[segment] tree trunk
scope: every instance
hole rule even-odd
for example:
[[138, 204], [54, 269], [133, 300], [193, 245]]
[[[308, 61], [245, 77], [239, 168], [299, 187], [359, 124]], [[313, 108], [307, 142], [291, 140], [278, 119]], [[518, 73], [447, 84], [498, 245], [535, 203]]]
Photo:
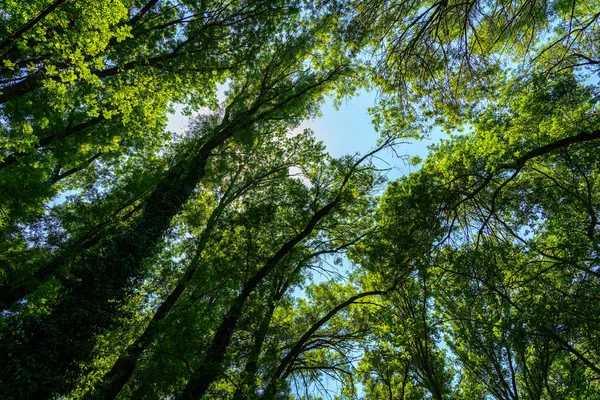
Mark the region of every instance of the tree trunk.
[[208, 242], [208, 238], [216, 224], [218, 218], [230, 200], [225, 194], [222, 200], [210, 215], [206, 226], [201, 235], [195, 256], [174, 289], [159, 307], [144, 331], [135, 341], [132, 345], [128, 346], [124, 354], [120, 356], [111, 369], [105, 374], [100, 383], [92, 392], [85, 396], [85, 399], [114, 399], [126, 384], [129, 380], [136, 368], [138, 359], [148, 346], [152, 343], [157, 332], [159, 323], [165, 319], [193, 278], [200, 264], [200, 255]]
[[[152, 193], [142, 214], [133, 226], [114, 238], [107, 238], [102, 247], [105, 253], [94, 251], [84, 255], [76, 268], [72, 268], [72, 276], [62, 278], [64, 296], [52, 312], [38, 319], [33, 318], [21, 329], [12, 331], [3, 338], [0, 350], [0, 362], [4, 367], [0, 375], [0, 391], [11, 396], [14, 390], [26, 387], [30, 398], [47, 398], [58, 393], [71, 391], [82, 364], [89, 361], [92, 356], [95, 344], [93, 338], [111, 327], [118, 321], [120, 300], [124, 298], [134, 285], [131, 279], [143, 279], [143, 261], [151, 255], [169, 227], [172, 218], [179, 212], [205, 173], [205, 167], [210, 153], [229, 138], [233, 133], [230, 126], [225, 127], [219, 126], [213, 135], [194, 156], [178, 163]], [[28, 376], [33, 381], [28, 384], [20, 381], [13, 376]]]
[[259, 359], [277, 303], [283, 296], [289, 286], [289, 281], [284, 283], [282, 288], [276, 289], [269, 301], [265, 314], [254, 337], [254, 341], [243, 372], [241, 386], [238, 386], [233, 397], [234, 400], [243, 400], [247, 398], [247, 394], [256, 392], [256, 377], [258, 370], [258, 363]]

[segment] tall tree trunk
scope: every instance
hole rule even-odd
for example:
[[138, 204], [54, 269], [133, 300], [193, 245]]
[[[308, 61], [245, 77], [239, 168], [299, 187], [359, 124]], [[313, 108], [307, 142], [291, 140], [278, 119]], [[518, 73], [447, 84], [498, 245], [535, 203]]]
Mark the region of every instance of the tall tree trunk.
[[259, 359], [277, 303], [280, 301], [289, 286], [289, 280], [279, 289], [276, 288], [270, 299], [265, 313], [262, 319], [258, 330], [254, 336], [254, 340], [243, 372], [241, 385], [237, 387], [233, 397], [234, 400], [242, 400], [247, 398], [247, 394], [255, 393], [256, 389], [256, 376], [258, 372]]
[[242, 165], [232, 178], [219, 203], [211, 213], [199, 239], [195, 255], [174, 289], [160, 306], [142, 335], [120, 356], [109, 372], [105, 374], [100, 383], [86, 398], [93, 399], [114, 399], [129, 380], [134, 372], [140, 356], [153, 341], [157, 333], [159, 323], [166, 318], [197, 272], [201, 262], [200, 255], [207, 244], [209, 237], [216, 225], [218, 220], [225, 209], [230, 203], [243, 195], [257, 183], [287, 168], [286, 164], [275, 166], [275, 167], [250, 179], [239, 187], [235, 189], [237, 177], [244, 169]]
[[97, 387], [86, 395], [85, 399], [114, 399], [129, 380], [136, 368], [138, 359], [147, 347], [152, 343], [157, 332], [159, 323], [165, 319], [187, 287], [196, 273], [201, 262], [200, 255], [205, 247], [209, 237], [217, 222], [219, 217], [226, 206], [232, 199], [226, 196], [233, 186], [230, 186], [222, 200], [212, 212], [202, 233], [196, 250], [196, 254], [173, 290], [159, 307], [144, 331], [125, 351], [117, 360], [113, 366], [104, 376]]
[[[93, 251], [83, 256], [71, 276], [63, 277], [61, 281], [65, 294], [52, 312], [38, 319], [30, 319], [20, 330], [12, 330], [3, 337], [0, 353], [0, 362], [4, 367], [0, 373], [0, 391], [10, 396], [18, 391], [27, 388], [26, 396], [30, 398], [48, 398], [57, 393], [64, 393], [71, 390], [84, 362], [89, 361], [93, 353], [95, 342], [93, 338], [111, 327], [118, 321], [120, 301], [132, 289], [132, 278], [143, 279], [143, 261], [152, 254], [168, 228], [172, 219], [180, 210], [204, 175], [207, 160], [212, 151], [233, 135], [232, 127], [223, 123], [204, 144], [196, 154], [178, 163], [160, 183], [150, 196], [142, 214], [133, 226], [114, 238], [108, 238], [100, 246], [106, 252]], [[13, 377], [24, 376], [31, 380], [28, 384]]]
[[256, 375], [258, 371], [258, 362], [270, 323], [275, 309], [275, 305], [274, 301], [271, 301], [262, 320], [258, 330], [255, 334], [253, 344], [243, 371], [241, 384], [237, 387], [233, 397], [234, 400], [238, 399], [241, 400], [246, 399], [248, 394], [254, 393], [256, 389]]

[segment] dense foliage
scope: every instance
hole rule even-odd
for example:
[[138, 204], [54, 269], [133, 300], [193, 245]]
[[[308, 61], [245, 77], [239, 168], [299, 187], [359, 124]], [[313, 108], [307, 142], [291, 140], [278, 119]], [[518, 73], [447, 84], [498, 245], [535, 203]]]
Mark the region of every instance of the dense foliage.
[[[600, 398], [600, 92], [600, 2], [593, 0], [318, 0], [6, 0], [0, 8], [0, 399], [127, 399], [131, 398], [224, 399], [591, 399]], [[301, 122], [317, 116], [326, 98], [340, 102], [366, 89], [378, 92], [378, 102], [370, 111], [381, 140], [358, 154], [332, 158], [310, 130], [298, 131]], [[449, 134], [422, 159], [411, 158], [418, 170], [391, 183], [376, 165], [377, 155], [407, 138], [423, 138], [440, 127]], [[167, 119], [179, 105], [192, 120], [186, 132], [168, 132]]]

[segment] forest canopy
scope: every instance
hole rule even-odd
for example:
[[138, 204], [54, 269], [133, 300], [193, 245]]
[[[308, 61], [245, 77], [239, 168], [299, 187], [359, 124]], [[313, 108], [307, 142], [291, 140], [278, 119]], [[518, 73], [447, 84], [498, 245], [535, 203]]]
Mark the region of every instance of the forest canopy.
[[[6, 0], [0, 3], [0, 399], [482, 399], [600, 399], [600, 27], [600, 0]], [[341, 103], [367, 91], [376, 93], [376, 103], [368, 111], [380, 139], [357, 153], [334, 158], [310, 129], [299, 129], [302, 123], [318, 117], [325, 102]], [[383, 152], [395, 152], [402, 141], [424, 139], [443, 129], [444, 136], [422, 160], [411, 156], [414, 171], [390, 182], [377, 160]], [[171, 132], [166, 124], [179, 107], [192, 121], [185, 131]]]

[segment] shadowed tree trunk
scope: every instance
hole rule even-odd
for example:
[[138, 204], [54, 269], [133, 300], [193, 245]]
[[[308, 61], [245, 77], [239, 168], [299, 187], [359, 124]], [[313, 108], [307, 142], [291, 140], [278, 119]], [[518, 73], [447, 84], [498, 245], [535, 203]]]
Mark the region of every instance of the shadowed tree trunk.
[[194, 257], [171, 293], [159, 307], [144, 331], [125, 351], [118, 359], [110, 370], [104, 376], [99, 384], [84, 398], [93, 399], [114, 399], [129, 380], [136, 368], [138, 359], [145, 350], [153, 341], [158, 331], [158, 324], [166, 318], [190, 283], [201, 264], [200, 255], [204, 249], [212, 232], [225, 208], [233, 201], [238, 198], [260, 181], [282, 170], [283, 167], [278, 166], [250, 180], [235, 190], [237, 174], [231, 179], [230, 184], [221, 199], [219, 203], [211, 213], [199, 239]]
[[277, 304], [281, 299], [289, 286], [289, 282], [285, 282], [281, 288], [276, 288], [273, 294], [270, 298], [267, 307], [257, 331], [254, 336], [254, 340], [243, 371], [241, 386], [238, 386], [234, 394], [233, 399], [238, 399], [242, 400], [247, 398], [245, 394], [255, 393], [256, 389], [256, 377], [259, 367], [259, 359], [268, 331]]
[[71, 390], [72, 381], [68, 377], [77, 375], [82, 361], [89, 359], [94, 347], [93, 337], [113, 325], [117, 319], [119, 302], [113, 299], [122, 299], [131, 288], [133, 276], [139, 279], [143, 274], [142, 261], [151, 255], [167, 230], [173, 217], [178, 213], [204, 175], [207, 160], [213, 150], [233, 135], [233, 128], [225, 123], [215, 130], [215, 134], [206, 141], [197, 154], [177, 164], [151, 194], [141, 216], [127, 231], [98, 245], [107, 250], [102, 253], [91, 251], [73, 269], [73, 277], [62, 277], [63, 289], [66, 293], [52, 312], [40, 319], [31, 321], [20, 332], [12, 333], [10, 338], [4, 337], [0, 349], [0, 360], [4, 366], [1, 378], [3, 390], [10, 394], [10, 376], [18, 369], [27, 371], [39, 383], [28, 386], [31, 398], [44, 398]]

